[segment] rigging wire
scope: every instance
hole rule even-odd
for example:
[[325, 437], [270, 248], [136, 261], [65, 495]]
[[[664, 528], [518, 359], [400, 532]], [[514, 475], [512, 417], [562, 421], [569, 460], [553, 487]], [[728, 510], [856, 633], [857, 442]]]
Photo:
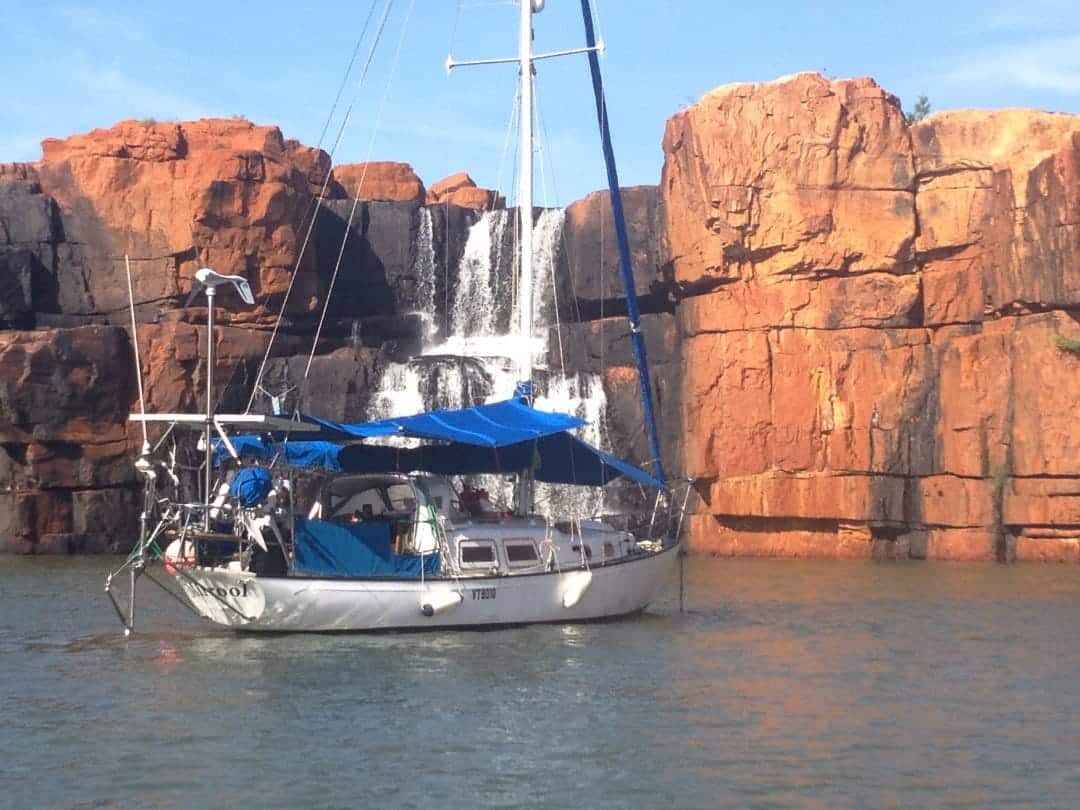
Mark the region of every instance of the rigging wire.
[[[511, 168], [510, 183], [509, 188], [513, 189], [514, 201], [515, 205], [520, 209], [520, 138], [514, 137], [512, 141], [513, 149], [513, 158], [510, 164]], [[520, 250], [513, 250], [511, 254], [511, 265], [510, 269], [511, 285], [510, 293], [511, 297], [510, 306], [512, 312], [517, 310], [518, 292], [520, 269]], [[520, 245], [520, 234], [521, 216], [510, 217], [511, 231], [511, 245], [516, 246]], [[520, 96], [516, 103], [518, 112], [513, 132], [517, 132], [521, 124], [521, 111]]]
[[[539, 155], [541, 195], [545, 208], [551, 207], [547, 186], [548, 172], [545, 167], [552, 173], [552, 189], [554, 193], [554, 170], [550, 163], [546, 147], [548, 140], [543, 118], [541, 116], [541, 109], [537, 90], [534, 88], [533, 96], [534, 102], [534, 118], [537, 122], [542, 137], [538, 139], [538, 149]], [[565, 377], [566, 371], [565, 354], [563, 341], [558, 292], [558, 280], [556, 270], [555, 254], [553, 250], [548, 258], [553, 301], [553, 311], [555, 323], [555, 329], [558, 346], [559, 366]], [[564, 229], [560, 229], [560, 242], [563, 235]]]
[[[600, 18], [599, 5], [599, 0], [591, 0], [590, 4], [592, 11], [592, 15], [597, 36], [597, 41], [601, 44], [604, 42], [603, 29]], [[603, 56], [603, 50], [599, 53]]]
[[[415, 6], [415, 0], [411, 0], [406, 13], [391, 68], [375, 119], [364, 165], [350, 211], [333, 271], [304, 373], [301, 391], [297, 403], [298, 409], [304, 398], [312, 364], [343, 259], [345, 250], [359, 204], [367, 171], [373, 152], [379, 129], [399, 62], [412, 12]], [[393, 5], [393, 0], [389, 0], [379, 25], [369, 58], [364, 68], [364, 76], [366, 74], [376, 47], [381, 38], [389, 12]]]
[[323, 125], [316, 147], [321, 147], [337, 109], [360, 51], [363, 40], [366, 34], [378, 0], [372, 0], [360, 35], [357, 40], [341, 82], [337, 91], [329, 113]]
[[519, 88], [515, 93], [503, 143], [496, 174], [496, 190], [505, 187], [502, 183], [507, 163], [506, 159], [515, 133], [519, 125], [519, 119], [521, 96]]
[[462, 6], [461, 0], [457, 0], [454, 19], [451, 29], [449, 46], [448, 47], [448, 54], [452, 55], [456, 40], [457, 32], [461, 14]]
[[[500, 188], [504, 188], [503, 177], [506, 165], [506, 158], [511, 142], [517, 141], [513, 137], [519, 123], [520, 101], [520, 90], [515, 95], [507, 124], [505, 137], [497, 168], [494, 192], [489, 198], [484, 213], [494, 213], [498, 200]], [[497, 240], [494, 246], [495, 254], [492, 269], [493, 292], [498, 296], [501, 291], [499, 270], [502, 266], [504, 252], [506, 219], [509, 215], [506, 209], [505, 197], [504, 206], [501, 217], [488, 224], [490, 229], [494, 224], [494, 236]], [[511, 230], [511, 300], [516, 302], [513, 263], [514, 259], [513, 246], [516, 242], [516, 224]]]
[[[245, 409], [245, 414], [250, 412], [261, 385], [268, 361], [304, 258], [309, 244], [333, 174], [333, 158], [346, 130], [360, 90], [364, 83], [387, 16], [394, 0], [389, 0], [384, 10], [379, 29], [370, 50], [353, 96], [343, 116], [332, 147], [329, 152], [330, 161], [317, 198], [311, 207], [310, 216], [304, 237], [276, 320], [252, 387], [252, 391]], [[377, 0], [373, 0], [359, 41], [362, 41], [368, 29]]]

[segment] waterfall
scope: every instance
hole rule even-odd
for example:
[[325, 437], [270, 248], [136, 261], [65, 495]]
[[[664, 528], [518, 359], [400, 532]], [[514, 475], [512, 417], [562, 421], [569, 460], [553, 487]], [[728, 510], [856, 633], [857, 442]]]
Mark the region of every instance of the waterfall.
[[409, 363], [396, 363], [392, 362], [385, 365], [378, 390], [372, 398], [366, 415], [370, 419], [378, 419], [417, 413], [425, 409], [421, 389], [421, 377], [418, 369]]
[[533, 229], [534, 261], [534, 272], [533, 295], [535, 306], [537, 324], [546, 326], [555, 323], [555, 287], [553, 283], [557, 267], [565, 218], [565, 209], [548, 209], [541, 212]]
[[[420, 355], [405, 362], [387, 362], [368, 417], [377, 418], [406, 415], [439, 408], [458, 408], [510, 398], [517, 383], [516, 363], [510, 355], [516, 347], [516, 326], [513, 256], [504, 247], [513, 211], [486, 211], [468, 230], [463, 252], [452, 280], [446, 333], [438, 343], [428, 333]], [[561, 209], [542, 210], [534, 226], [534, 299], [536, 310], [533, 346], [538, 409], [571, 413], [587, 421], [579, 436], [594, 446], [605, 446], [604, 422], [607, 403], [602, 380], [599, 374], [581, 373], [571, 375], [549, 373], [547, 332], [557, 321], [557, 296], [565, 287], [553, 282], [561, 251], [565, 212]], [[538, 484], [535, 505], [542, 514], [584, 518], [600, 514], [604, 504], [602, 488], [570, 487]], [[435, 314], [436, 270], [430, 211], [421, 207], [414, 267], [419, 304]], [[470, 483], [487, 489], [495, 502], [509, 507], [513, 488], [510, 476], [469, 476]]]
[[419, 221], [417, 231], [417, 240], [413, 266], [413, 272], [417, 288], [417, 304], [419, 313], [427, 317], [429, 323], [434, 323], [436, 287], [436, 262], [433, 233], [433, 227], [431, 209], [422, 205], [419, 210]]
[[508, 302], [505, 291], [511, 288], [501, 266], [503, 238], [509, 216], [506, 210], [484, 211], [481, 217], [469, 230], [462, 258], [459, 265], [456, 284], [449, 314], [449, 331], [451, 336], [461, 339], [475, 337], [496, 337], [500, 311], [508, 312]]

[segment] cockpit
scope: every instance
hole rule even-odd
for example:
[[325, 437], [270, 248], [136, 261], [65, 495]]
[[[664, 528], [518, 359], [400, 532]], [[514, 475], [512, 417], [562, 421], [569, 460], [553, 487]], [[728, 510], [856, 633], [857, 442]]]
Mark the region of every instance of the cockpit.
[[444, 515], [449, 493], [446, 483], [432, 477], [414, 477], [392, 474], [341, 476], [330, 479], [323, 485], [319, 497], [309, 513], [309, 517], [345, 524], [382, 524], [389, 527], [394, 553], [430, 553], [438, 548], [436, 526], [440, 513]]

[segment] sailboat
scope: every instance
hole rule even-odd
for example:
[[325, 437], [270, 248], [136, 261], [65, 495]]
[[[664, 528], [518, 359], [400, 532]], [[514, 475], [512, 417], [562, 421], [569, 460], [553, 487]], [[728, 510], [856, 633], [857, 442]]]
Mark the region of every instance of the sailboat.
[[[202, 456], [201, 498], [162, 497], [162, 486], [177, 479], [172, 464], [156, 457], [147, 440], [136, 466], [146, 480], [140, 536], [128, 561], [108, 578], [105, 588], [128, 635], [135, 629], [135, 585], [143, 575], [175, 595], [198, 615], [224, 627], [257, 632], [312, 632], [471, 628], [608, 619], [642, 612], [672, 577], [681, 552], [679, 538], [686, 500], [673, 494], [665, 480], [607, 116], [589, 0], [582, 0], [586, 47], [552, 53], [533, 53], [533, 17], [544, 9], [544, 0], [520, 0], [519, 51], [517, 57], [448, 63], [448, 67], [515, 61], [519, 67], [521, 108], [519, 157], [520, 275], [518, 280], [517, 389], [511, 399], [358, 423], [339, 422], [305, 413], [217, 413], [212, 373], [208, 373], [203, 413], [134, 413], [131, 421], [198, 436]], [[532, 82], [537, 60], [582, 53], [589, 59], [627, 299], [630, 333], [638, 364], [645, 421], [654, 458], [650, 473], [588, 444], [575, 435], [585, 422], [576, 416], [536, 409], [533, 389]], [[619, 477], [656, 490], [648, 525], [635, 533], [603, 521], [538, 514], [534, 507], [536, 484], [601, 487]], [[214, 306], [218, 287], [232, 285], [247, 304], [254, 302], [244, 279], [203, 268], [195, 275], [208, 307], [207, 363], [214, 368]], [[494, 507], [486, 490], [460, 482], [479, 474], [514, 476], [514, 506], [510, 510]], [[125, 571], [131, 582], [126, 606], [115, 587]], [[158, 564], [173, 582], [159, 578]]]

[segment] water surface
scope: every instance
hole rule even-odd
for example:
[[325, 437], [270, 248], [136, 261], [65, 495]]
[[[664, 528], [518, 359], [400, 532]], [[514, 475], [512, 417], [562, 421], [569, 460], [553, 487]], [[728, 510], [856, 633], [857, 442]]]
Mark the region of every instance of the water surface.
[[235, 636], [195, 620], [150, 585], [141, 592], [139, 635], [126, 642], [100, 586], [111, 559], [0, 559], [0, 806], [102, 808], [277, 807], [674, 807], [1076, 807], [1080, 798], [1080, 567], [690, 559], [687, 612], [679, 613], [675, 586], [650, 613], [631, 621], [436, 635]]

